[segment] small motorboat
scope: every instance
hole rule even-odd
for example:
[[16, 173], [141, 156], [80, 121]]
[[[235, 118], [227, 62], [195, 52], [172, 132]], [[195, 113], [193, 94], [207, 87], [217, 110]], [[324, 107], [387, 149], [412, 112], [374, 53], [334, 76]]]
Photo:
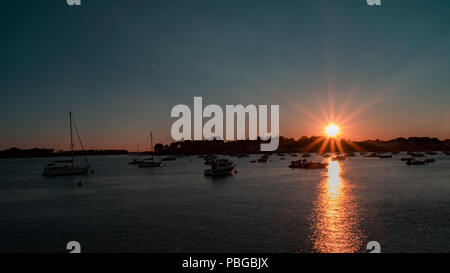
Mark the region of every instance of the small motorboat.
[[205, 169], [204, 171], [204, 175], [207, 176], [222, 176], [231, 175], [233, 170], [236, 166], [230, 160], [226, 159], [214, 159], [212, 163], [210, 169]]
[[289, 168], [295, 169], [296, 168], [302, 168], [307, 162], [307, 160], [306, 159], [302, 159], [304, 160], [291, 161], [291, 165], [290, 163]]
[[333, 161], [344, 161], [348, 158], [347, 157], [346, 155], [338, 155], [334, 156], [330, 159]]
[[305, 153], [301, 156], [304, 158], [308, 158], [311, 157], [311, 154], [309, 153]]
[[292, 161], [290, 165], [289, 164], [289, 168], [296, 169], [322, 169], [327, 168], [329, 164], [328, 163], [314, 162], [309, 162], [306, 160], [298, 160], [296, 161]]
[[269, 162], [269, 157], [268, 155], [265, 155], [261, 156], [258, 160], [258, 162], [262, 163], [266, 163]]
[[415, 159], [412, 157], [404, 157], [400, 159], [402, 160], [400, 161], [411, 161]]
[[380, 154], [378, 157], [381, 159], [386, 159], [394, 157], [392, 155], [384, 154]]
[[415, 160], [411, 160], [413, 161], [408, 161], [405, 163], [409, 166], [414, 165], [425, 165], [425, 161]]
[[379, 153], [373, 152], [365, 155], [363, 156], [369, 158], [374, 158], [379, 157]]
[[430, 164], [436, 162], [436, 159], [432, 158], [428, 158], [423, 161], [427, 164]]

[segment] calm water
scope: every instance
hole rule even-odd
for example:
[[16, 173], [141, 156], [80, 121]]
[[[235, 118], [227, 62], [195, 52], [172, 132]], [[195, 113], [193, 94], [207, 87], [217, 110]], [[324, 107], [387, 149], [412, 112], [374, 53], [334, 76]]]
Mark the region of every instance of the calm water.
[[[255, 156], [242, 159], [233, 158], [239, 172], [231, 177], [216, 179], [203, 177], [203, 160], [197, 157], [181, 158], [155, 169], [141, 169], [128, 164], [129, 156], [90, 157], [90, 162], [97, 173], [84, 177], [43, 178], [40, 174], [42, 167], [53, 159], [46, 158], [24, 159], [0, 159], [0, 252], [65, 252], [66, 242], [74, 240], [81, 242], [83, 252], [365, 252], [367, 241], [380, 241], [383, 252], [450, 252], [450, 157], [436, 155], [437, 162], [428, 166], [407, 166], [396, 156], [392, 159], [363, 158], [359, 156], [340, 163], [332, 162], [327, 170], [292, 170], [287, 167], [290, 157], [283, 161], [273, 155], [270, 163], [249, 163]], [[85, 183], [82, 188], [75, 185], [81, 180]]]

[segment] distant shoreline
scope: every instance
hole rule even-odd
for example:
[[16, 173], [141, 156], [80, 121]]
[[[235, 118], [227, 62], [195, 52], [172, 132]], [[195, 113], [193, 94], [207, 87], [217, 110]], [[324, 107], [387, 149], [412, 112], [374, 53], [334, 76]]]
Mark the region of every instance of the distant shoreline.
[[[27, 158], [50, 157], [68, 157], [73, 154], [69, 151], [59, 151], [55, 152], [53, 149], [39, 148], [27, 149], [11, 148], [0, 152], [0, 158]], [[126, 150], [88, 150], [84, 151], [73, 151], [74, 156], [84, 156], [105, 155], [125, 155], [130, 153]]]
[[[422, 137], [399, 138], [385, 141], [381, 140], [353, 141], [342, 139], [328, 139], [324, 137], [314, 137], [302, 137], [297, 140], [290, 138], [280, 137], [280, 144], [278, 150], [272, 153], [339, 152], [389, 152], [412, 151], [420, 152], [433, 151], [437, 151], [450, 152], [450, 138], [443, 141], [436, 138]], [[124, 149], [113, 149], [103, 150], [93, 149], [82, 151], [74, 151], [74, 156], [115, 155], [191, 155], [214, 154], [227, 154], [231, 155], [248, 154], [261, 154], [260, 147], [261, 140], [243, 140], [227, 142], [220, 140], [214, 140], [208, 141], [205, 140], [201, 141], [190, 141], [174, 142], [169, 145], [155, 144], [153, 152], [146, 151], [142, 152], [130, 152]], [[18, 158], [41, 157], [66, 157], [71, 156], [71, 151], [55, 151], [54, 149], [38, 148], [29, 149], [11, 148], [6, 150], [0, 151], [0, 158]]]

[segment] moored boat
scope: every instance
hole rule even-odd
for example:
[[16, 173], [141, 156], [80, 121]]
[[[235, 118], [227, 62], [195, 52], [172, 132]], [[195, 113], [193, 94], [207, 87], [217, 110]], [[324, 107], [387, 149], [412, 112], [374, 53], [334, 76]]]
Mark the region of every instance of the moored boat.
[[134, 159], [127, 164], [131, 165], [137, 165], [142, 162], [142, 159], [132, 158]]
[[[163, 162], [157, 161], [155, 161], [153, 156], [152, 154], [152, 157], [147, 159], [145, 159], [139, 162], [138, 165], [139, 168], [147, 168], [160, 167], [162, 163]], [[151, 151], [153, 155], [153, 139], [152, 133], [152, 131], [150, 134], [151, 142], [150, 143], [151, 147]]]
[[422, 153], [412, 152], [411, 151], [410, 156], [415, 157], [425, 157], [425, 154]]
[[406, 164], [409, 165], [425, 165], [425, 161], [415, 160], [410, 160], [412, 161], [407, 161]]
[[[84, 156], [85, 161], [85, 165], [77, 165], [75, 162], [73, 138], [73, 131], [72, 114], [73, 113], [69, 112], [70, 128], [70, 138], [71, 160], [57, 160], [50, 164], [48, 164], [44, 167], [42, 175], [45, 176], [54, 176], [77, 175], [85, 175], [89, 172], [90, 168], [88, 161], [86, 156]], [[78, 139], [83, 152], [84, 152], [84, 148], [81, 141], [76, 125], [75, 123], [75, 128], [77, 133]]]
[[430, 164], [436, 162], [436, 159], [432, 158], [428, 158], [423, 161], [427, 164]]
[[333, 161], [344, 161], [348, 158], [347, 157], [346, 155], [338, 155], [334, 156], [330, 159]]
[[269, 162], [269, 157], [268, 155], [264, 155], [260, 157], [257, 161], [261, 163], [265, 163]]
[[292, 161], [290, 165], [289, 164], [289, 168], [296, 169], [322, 169], [327, 168], [329, 164], [328, 163], [314, 162], [309, 162], [306, 160], [298, 160], [296, 161]]
[[236, 166], [230, 160], [226, 159], [214, 159], [212, 163], [210, 169], [205, 169], [204, 171], [204, 175], [207, 176], [222, 176], [231, 175], [233, 170]]
[[364, 157], [372, 158], [379, 157], [379, 153], [374, 152], [364, 155]]
[[291, 161], [291, 165], [290, 163], [289, 168], [302, 168], [302, 166], [308, 161], [304, 159], [304, 160]]
[[83, 167], [71, 165], [59, 165], [52, 163], [47, 165], [44, 168], [43, 175], [46, 176], [53, 176], [74, 175], [86, 175], [89, 171], [90, 167], [89, 166]]
[[154, 161], [153, 157], [151, 158], [142, 160], [138, 165], [139, 168], [147, 168], [160, 167], [162, 163], [163, 162]]

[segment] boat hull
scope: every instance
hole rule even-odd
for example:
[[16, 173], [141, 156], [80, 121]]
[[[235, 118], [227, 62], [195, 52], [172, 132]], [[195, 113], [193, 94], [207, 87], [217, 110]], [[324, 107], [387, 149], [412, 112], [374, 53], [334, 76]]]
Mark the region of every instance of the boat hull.
[[225, 169], [217, 170], [208, 169], [204, 170], [204, 175], [207, 176], [224, 176], [231, 175], [234, 168], [234, 166]]
[[140, 168], [150, 168], [159, 167], [161, 166], [161, 162], [143, 162], [145, 163], [141, 163], [137, 166]]

